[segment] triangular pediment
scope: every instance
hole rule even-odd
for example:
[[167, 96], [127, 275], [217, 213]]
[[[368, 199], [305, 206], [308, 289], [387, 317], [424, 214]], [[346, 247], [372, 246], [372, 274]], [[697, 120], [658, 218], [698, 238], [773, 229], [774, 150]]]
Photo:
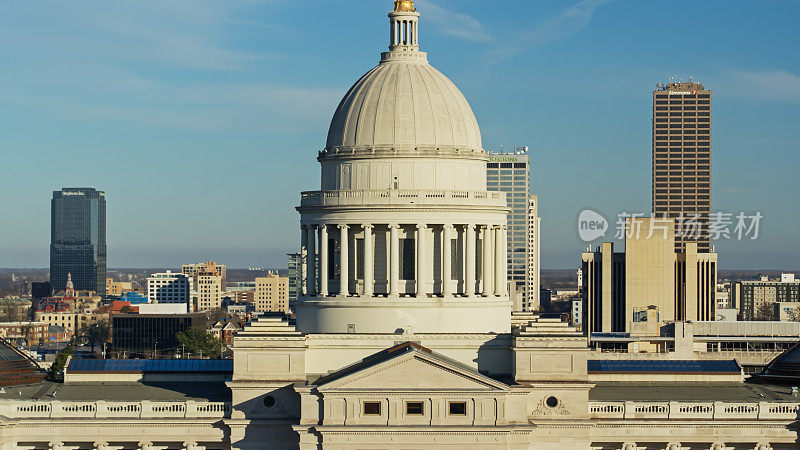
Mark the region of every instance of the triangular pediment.
[[370, 365], [361, 365], [356, 371], [350, 371], [345, 375], [325, 381], [318, 385], [319, 391], [334, 390], [374, 390], [379, 391], [390, 390], [429, 391], [466, 390], [505, 390], [509, 386], [461, 365], [435, 355], [418, 351], [411, 351], [392, 358], [376, 362]]

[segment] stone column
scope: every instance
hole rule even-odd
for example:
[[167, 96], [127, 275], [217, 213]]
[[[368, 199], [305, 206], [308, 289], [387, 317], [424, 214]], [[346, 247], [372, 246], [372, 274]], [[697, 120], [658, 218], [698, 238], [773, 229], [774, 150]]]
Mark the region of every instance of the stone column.
[[306, 290], [308, 295], [315, 295], [317, 292], [317, 271], [316, 262], [317, 258], [316, 251], [316, 245], [317, 229], [316, 225], [308, 225], [307, 228], [308, 247], [306, 259], [306, 272], [307, 270], [306, 279]]
[[107, 442], [94, 442], [92, 447], [98, 450], [107, 450], [111, 449]]
[[152, 442], [147, 441], [143, 441], [138, 443], [140, 449], [143, 450], [155, 450], [155, 447]]
[[467, 224], [465, 232], [466, 240], [466, 252], [465, 256], [466, 260], [465, 281], [465, 287], [464, 291], [466, 296], [473, 296], [476, 292], [476, 242], [475, 225], [471, 224]]
[[417, 227], [417, 249], [416, 280], [416, 294], [417, 298], [426, 298], [426, 293], [425, 287], [426, 283], [426, 244], [425, 239], [426, 229], [426, 225], [420, 223]]
[[638, 448], [636, 443], [632, 442], [625, 442], [624, 444], [623, 442], [621, 449], [624, 450], [635, 450]]
[[197, 443], [193, 441], [188, 441], [190, 442], [184, 442], [183, 445], [185, 449], [186, 450], [199, 450], [200, 447], [199, 447]]
[[320, 280], [319, 285], [319, 294], [324, 297], [328, 295], [328, 281], [329, 277], [328, 258], [328, 234], [327, 225], [324, 224], [320, 225], [319, 238], [320, 242], [319, 259], [320, 272], [319, 276]]
[[726, 447], [725, 443], [719, 442], [715, 442], [710, 446], [710, 450], [724, 450], [727, 448]]
[[494, 277], [495, 281], [494, 288], [494, 294], [497, 296], [501, 296], [507, 283], [507, 275], [504, 270], [504, 262], [506, 254], [506, 248], [503, 242], [503, 230], [501, 226], [497, 226], [496, 228], [493, 228], [494, 239], [495, 269]]
[[681, 444], [678, 442], [671, 442], [667, 444], [666, 449], [667, 450], [681, 450]]
[[307, 268], [308, 262], [308, 249], [309, 225], [301, 225], [301, 240], [300, 255], [299, 278], [298, 283], [301, 295], [305, 295], [308, 293], [307, 286], [308, 282], [307, 280], [308, 272]]
[[349, 253], [348, 248], [349, 246], [348, 225], [339, 225], [340, 235], [340, 267], [339, 294], [342, 296], [349, 296]]
[[395, 224], [389, 224], [390, 232], [390, 242], [389, 263], [390, 267], [389, 294], [391, 296], [395, 296], [399, 295], [399, 266], [400, 262], [399, 247], [399, 225]]
[[445, 223], [442, 230], [442, 270], [441, 274], [442, 276], [442, 296], [447, 297], [452, 296], [451, 265], [452, 267], [451, 250], [452, 243], [451, 242], [451, 233], [453, 226]]
[[489, 225], [486, 225], [482, 230], [483, 237], [482, 260], [483, 265], [482, 270], [483, 283], [482, 290], [482, 296], [491, 296], [493, 283], [492, 282], [492, 255], [491, 250], [492, 246], [491, 229]]
[[[508, 278], [508, 227], [504, 225], [502, 228], [502, 247], [503, 251], [502, 264], [502, 272], [504, 276], [504, 280]], [[502, 295], [508, 295], [508, 283], [503, 283], [502, 288]]]
[[754, 450], [771, 450], [773, 449], [769, 443], [765, 443], [761, 442], [756, 445]]
[[48, 447], [53, 450], [63, 450], [65, 447], [63, 443], [64, 442], [56, 441], [52, 441], [48, 443]]
[[372, 230], [373, 226], [369, 224], [365, 224], [363, 227], [364, 233], [364, 259], [363, 263], [364, 289], [364, 295], [368, 297], [373, 296], [374, 290], [374, 260], [373, 251]]

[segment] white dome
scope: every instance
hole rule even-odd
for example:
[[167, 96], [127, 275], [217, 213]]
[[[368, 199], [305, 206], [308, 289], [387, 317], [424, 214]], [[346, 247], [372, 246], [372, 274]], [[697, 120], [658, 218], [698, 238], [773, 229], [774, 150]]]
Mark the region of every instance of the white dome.
[[426, 61], [425, 54], [421, 52], [411, 52], [404, 55], [399, 52], [386, 52], [381, 63], [366, 74], [349, 90], [340, 103], [333, 117], [328, 134], [326, 149], [360, 149], [377, 147], [410, 148], [451, 148], [482, 151], [481, 134], [473, 112], [464, 96], [450, 80]]

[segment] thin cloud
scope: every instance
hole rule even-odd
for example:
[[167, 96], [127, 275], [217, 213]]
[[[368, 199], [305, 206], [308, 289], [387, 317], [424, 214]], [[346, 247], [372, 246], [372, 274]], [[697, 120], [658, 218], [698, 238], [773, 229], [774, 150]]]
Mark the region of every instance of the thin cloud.
[[721, 83], [717, 90], [723, 94], [765, 100], [791, 102], [800, 102], [800, 76], [794, 74], [784, 70], [764, 71], [755, 71], [735, 70], [730, 72], [727, 80]]
[[599, 8], [617, 0], [583, 0], [578, 3], [561, 11], [555, 16], [544, 21], [534, 28], [520, 35], [515, 40], [507, 42], [489, 53], [488, 60], [490, 64], [502, 61], [522, 53], [533, 47], [545, 45], [580, 32], [589, 24], [595, 11]]
[[477, 42], [486, 42], [494, 40], [485, 30], [483, 25], [480, 21], [469, 15], [449, 10], [442, 7], [430, 0], [418, 1], [418, 9], [424, 14], [425, 20], [428, 20], [436, 25], [438, 30], [443, 33], [464, 39]]

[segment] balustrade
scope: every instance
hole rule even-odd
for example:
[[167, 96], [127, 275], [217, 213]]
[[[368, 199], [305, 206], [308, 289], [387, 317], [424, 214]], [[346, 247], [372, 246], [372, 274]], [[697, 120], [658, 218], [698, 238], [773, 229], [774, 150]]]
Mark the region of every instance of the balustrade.
[[653, 402], [611, 401], [613, 402], [589, 402], [589, 413], [591, 418], [602, 419], [626, 419], [631, 418], [646, 419], [730, 419], [796, 420], [800, 411], [800, 403], [788, 403], [766, 402], [752, 403], [734, 402]]
[[133, 402], [79, 401], [70, 402], [56, 401], [1, 401], [0, 406], [0, 415], [11, 418], [24, 419], [55, 418], [129, 418], [150, 419], [173, 418], [212, 418], [216, 419], [230, 417], [231, 404], [227, 402], [153, 402], [149, 401]]

